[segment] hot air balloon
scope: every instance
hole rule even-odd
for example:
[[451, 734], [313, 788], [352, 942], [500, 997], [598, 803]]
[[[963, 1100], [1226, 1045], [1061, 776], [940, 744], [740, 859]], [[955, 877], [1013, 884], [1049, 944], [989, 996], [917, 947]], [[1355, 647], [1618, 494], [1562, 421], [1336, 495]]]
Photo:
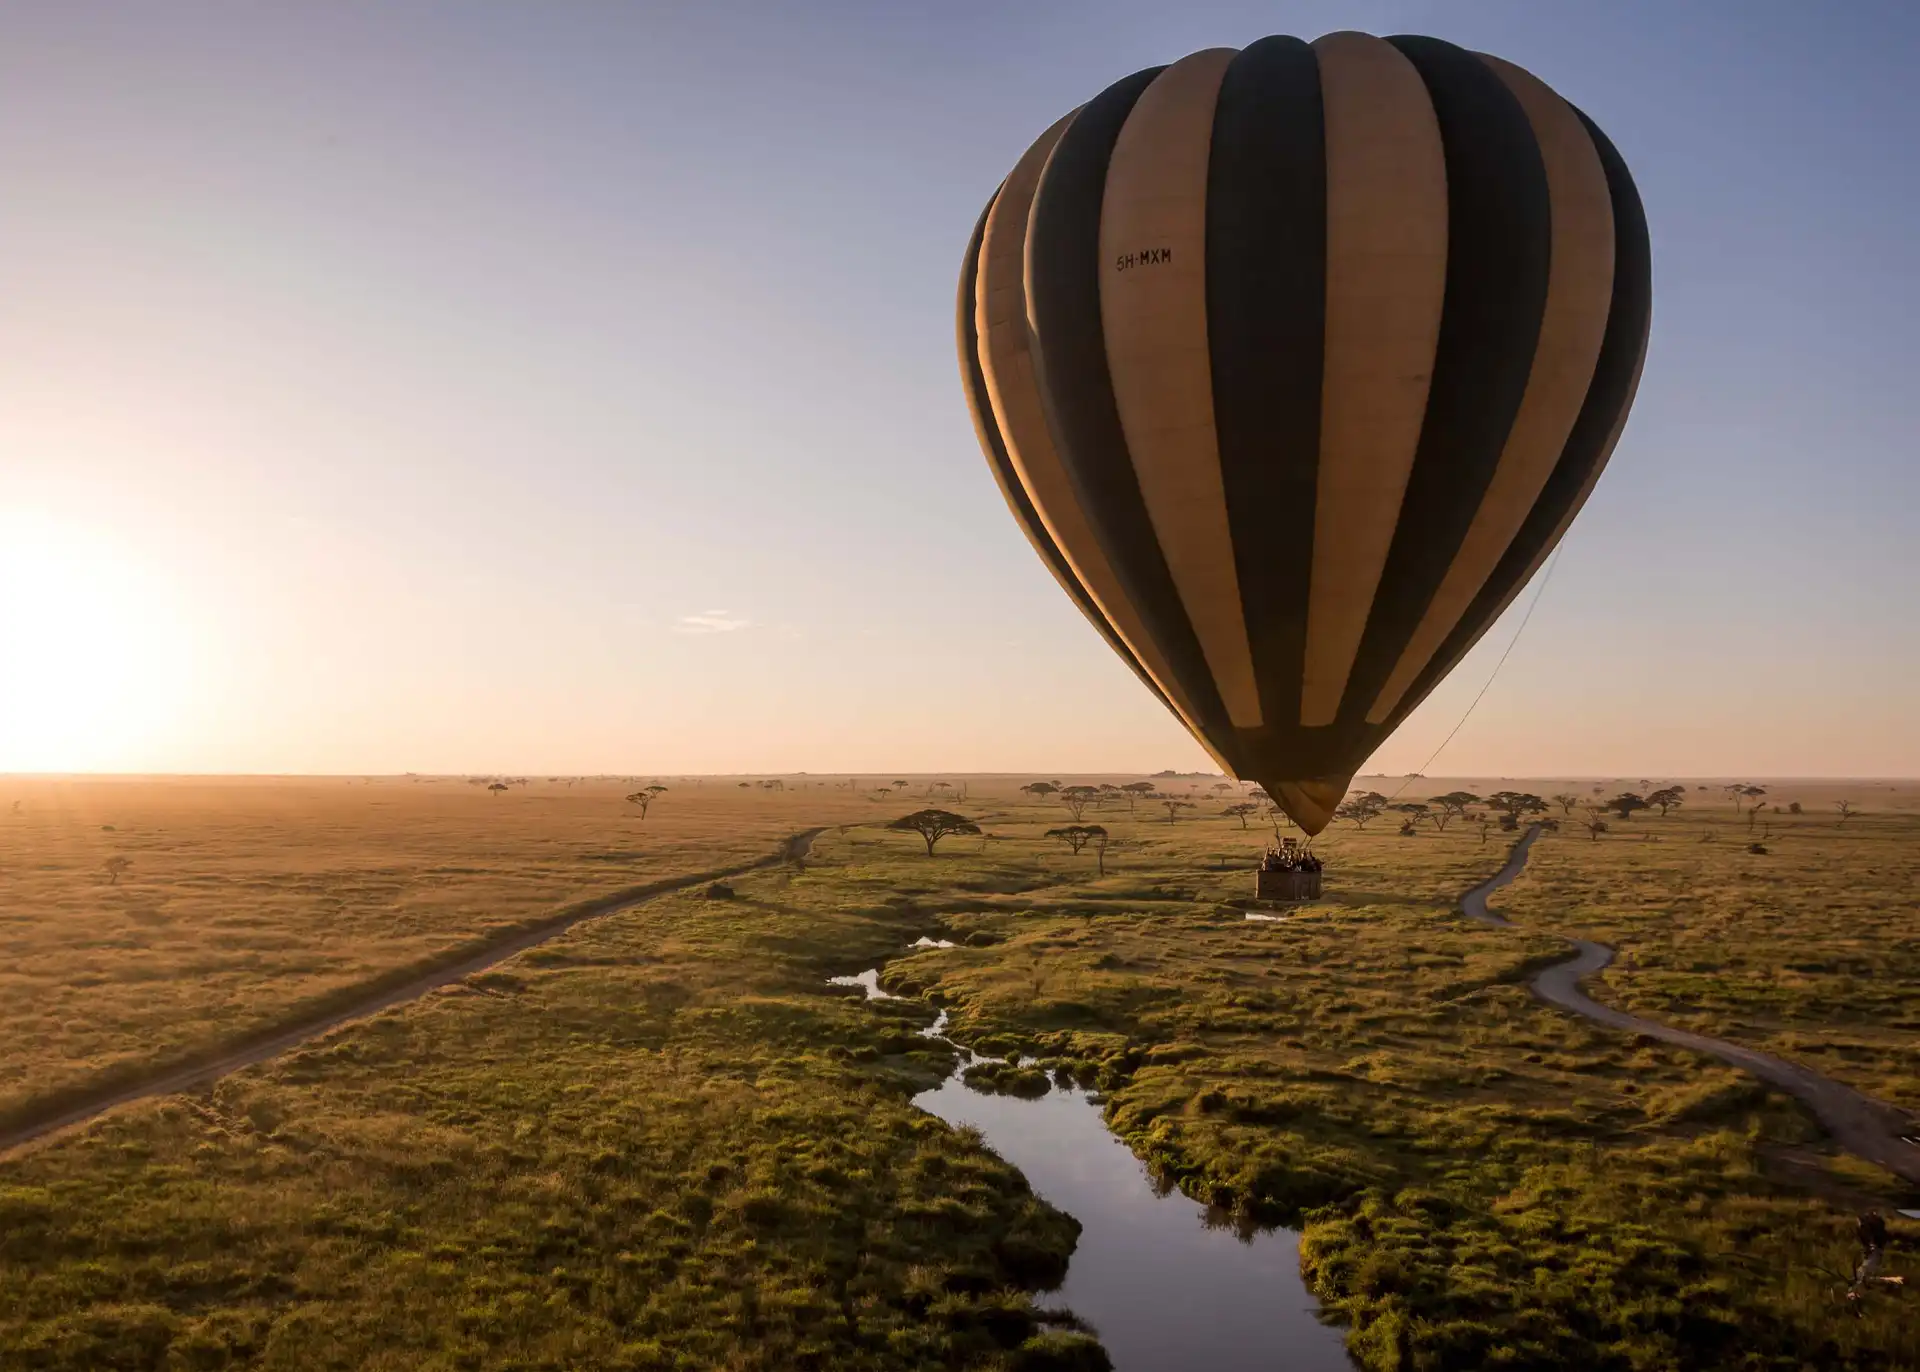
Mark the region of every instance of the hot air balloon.
[[957, 315], [962, 374], [983, 449], [1010, 507], [1044, 562], [1108, 643], [1230, 774], [1257, 781], [1310, 835], [1324, 828], [1360, 765], [1469, 650], [1540, 567], [1590, 493], [1619, 435], [1638, 381], [1650, 321], [1650, 256], [1644, 213], [1626, 165], [1595, 123], [1522, 68], [1434, 38], [1341, 33], [1202, 52], [1119, 80], [1042, 133], [992, 196], [967, 247]]

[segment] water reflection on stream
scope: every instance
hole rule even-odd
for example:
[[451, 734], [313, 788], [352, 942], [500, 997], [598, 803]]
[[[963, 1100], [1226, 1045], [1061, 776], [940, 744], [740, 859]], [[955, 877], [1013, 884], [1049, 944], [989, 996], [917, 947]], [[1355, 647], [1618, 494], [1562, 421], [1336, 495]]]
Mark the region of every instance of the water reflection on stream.
[[[1083, 1224], [1063, 1288], [1040, 1303], [1071, 1310], [1094, 1327], [1119, 1372], [1351, 1372], [1339, 1332], [1316, 1321], [1314, 1300], [1299, 1275], [1297, 1235], [1286, 1229], [1237, 1233], [1230, 1222], [1176, 1191], [1158, 1195], [1144, 1165], [1108, 1130], [1090, 1093], [1059, 1086], [1038, 1100], [982, 1093], [967, 1087], [958, 1070], [940, 1086], [913, 1097], [915, 1105], [957, 1127], [976, 1127], [993, 1151], [1024, 1173], [1036, 1192]], [[862, 986], [870, 999], [889, 999], [874, 968], [855, 977], [832, 978], [834, 984]], [[924, 1035], [943, 1035], [949, 1018], [944, 1010]], [[979, 1060], [962, 1048], [963, 1062]]]

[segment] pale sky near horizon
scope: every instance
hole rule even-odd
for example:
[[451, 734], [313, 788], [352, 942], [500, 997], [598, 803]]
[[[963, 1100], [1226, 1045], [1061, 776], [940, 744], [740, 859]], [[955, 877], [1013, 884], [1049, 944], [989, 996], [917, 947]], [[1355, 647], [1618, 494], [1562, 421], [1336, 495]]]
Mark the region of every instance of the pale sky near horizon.
[[[1635, 170], [1653, 232], [1656, 309], [1644, 385], [1624, 438], [1508, 663], [1432, 771], [1455, 775], [1920, 775], [1920, 386], [1920, 281], [1911, 249], [1920, 208], [1920, 9], [1891, 3], [1297, 3], [641, 4], [123, 5], [74, 1], [0, 6], [0, 770], [326, 772], [1125, 771], [1212, 765], [1078, 617], [1011, 521], [975, 444], [953, 359], [952, 304], [961, 250], [981, 204], [1030, 139], [1061, 113], [1135, 68], [1274, 32], [1428, 32], [1531, 67], [1599, 122]], [[1419, 769], [1486, 681], [1532, 591], [1368, 767]]]

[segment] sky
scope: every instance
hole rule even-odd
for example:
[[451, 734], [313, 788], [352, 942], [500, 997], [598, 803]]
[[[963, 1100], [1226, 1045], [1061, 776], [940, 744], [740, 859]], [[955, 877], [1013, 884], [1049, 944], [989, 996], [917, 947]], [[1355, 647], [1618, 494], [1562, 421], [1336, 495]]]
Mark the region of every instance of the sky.
[[1596, 119], [1633, 167], [1652, 225], [1656, 308], [1644, 380], [1622, 442], [1515, 643], [1532, 590], [1372, 761], [1374, 770], [1413, 771], [1460, 725], [1434, 769], [1457, 775], [1920, 775], [1920, 280], [1911, 251], [1920, 202], [1920, 7], [1891, 3], [1113, 3], [508, 4], [128, 5], [69, 0], [0, 9], [0, 771], [355, 772], [1141, 771], [1212, 764], [1081, 620], [1015, 528], [977, 450], [955, 364], [951, 313], [962, 248], [981, 205], [1029, 141], [1060, 114], [1133, 69], [1276, 32], [1428, 32], [1526, 65]]

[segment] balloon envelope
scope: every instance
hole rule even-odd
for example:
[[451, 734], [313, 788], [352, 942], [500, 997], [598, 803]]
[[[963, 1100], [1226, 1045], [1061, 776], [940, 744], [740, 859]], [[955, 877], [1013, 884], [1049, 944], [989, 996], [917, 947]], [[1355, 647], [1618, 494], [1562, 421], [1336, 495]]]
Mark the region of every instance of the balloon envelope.
[[965, 257], [958, 312], [962, 373], [984, 451], [1011, 509], [1048, 567], [1111, 646], [1229, 773], [1256, 780], [1310, 834], [1324, 828], [1360, 765], [1469, 650], [1541, 565], [1588, 496], [1617, 439], [1638, 380], [1650, 319], [1650, 256], [1641, 202], [1622, 159], [1593, 122], [1521, 68], [1429, 38], [1335, 34], [1206, 51], [1122, 79], [1043, 132], [983, 211]]

